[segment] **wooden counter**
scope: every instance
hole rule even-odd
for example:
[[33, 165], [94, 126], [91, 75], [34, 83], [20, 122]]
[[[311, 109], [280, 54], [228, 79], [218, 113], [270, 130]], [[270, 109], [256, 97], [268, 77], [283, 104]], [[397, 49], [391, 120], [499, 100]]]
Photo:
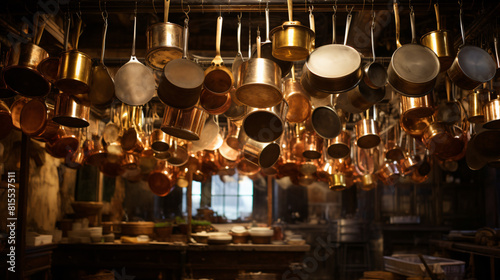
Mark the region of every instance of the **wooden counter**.
[[292, 245], [264, 245], [242, 244], [216, 245], [183, 245], [160, 242], [153, 242], [148, 244], [124, 244], [108, 243], [86, 244], [61, 244], [54, 250], [52, 271], [56, 279], [76, 279], [77, 275], [83, 272], [93, 273], [100, 269], [116, 270], [121, 276], [123, 271], [137, 280], [142, 279], [160, 279], [159, 274], [164, 279], [181, 279], [183, 275], [195, 278], [236, 279], [239, 271], [277, 273], [279, 277], [289, 269], [290, 263], [301, 263], [306, 253], [311, 249], [309, 245], [296, 246]]

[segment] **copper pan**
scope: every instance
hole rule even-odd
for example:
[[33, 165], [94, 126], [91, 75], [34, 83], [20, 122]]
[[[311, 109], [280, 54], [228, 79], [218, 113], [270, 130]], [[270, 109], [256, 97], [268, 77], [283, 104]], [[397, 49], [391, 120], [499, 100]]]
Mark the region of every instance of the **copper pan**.
[[433, 116], [428, 116], [430, 117], [418, 118], [412, 118], [400, 117], [400, 119], [399, 124], [404, 131], [408, 134], [412, 136], [417, 138], [421, 138], [423, 134], [426, 129], [433, 121]]
[[190, 109], [183, 110], [181, 109], [176, 109], [167, 105], [166, 104], [162, 123], [161, 128], [162, 131], [172, 136], [183, 139], [192, 141], [200, 139], [200, 134], [207, 119], [209, 114], [200, 108], [196, 106]]
[[349, 118], [346, 112], [341, 111], [343, 110], [338, 109], [339, 116], [341, 117], [342, 129], [340, 133], [335, 138], [331, 139], [327, 139], [326, 146], [326, 151], [329, 156], [333, 158], [343, 158], [349, 155], [351, 150], [351, 133], [346, 130], [346, 124]]
[[261, 142], [271, 142], [276, 140], [283, 134], [284, 128], [284, 123], [288, 109], [288, 105], [285, 101], [280, 104], [273, 107], [262, 109], [256, 108], [252, 108], [244, 118], [242, 126], [243, 130], [251, 139]]
[[62, 126], [60, 126], [57, 132], [55, 140], [46, 143], [46, 149], [48, 153], [57, 158], [64, 158], [69, 155], [73, 153], [78, 149], [79, 143], [79, 139], [78, 132], [74, 129]]
[[377, 172], [377, 175], [384, 185], [394, 185], [397, 181], [399, 178], [401, 173], [400, 166], [395, 162], [388, 162], [386, 161]]
[[316, 173], [319, 167], [318, 166], [320, 165], [318, 159], [314, 160], [310, 159], [303, 159], [299, 164], [298, 169], [302, 174], [309, 175]]
[[467, 97], [468, 101], [468, 121], [472, 123], [485, 123], [484, 108], [488, 101], [488, 97], [490, 93], [489, 89], [484, 88], [482, 89], [476, 89], [470, 92]]
[[167, 134], [160, 129], [156, 129], [152, 132], [151, 137], [151, 146], [154, 151], [158, 153], [161, 152], [165, 152], [169, 150], [170, 146], [170, 140], [171, 136]]
[[418, 97], [412, 97], [401, 95], [400, 98], [401, 113], [401, 117], [414, 119], [415, 118], [423, 118], [431, 116], [435, 113], [434, 102], [431, 94]]
[[10, 132], [14, 126], [13, 125], [13, 121], [9, 107], [4, 102], [0, 100], [0, 125], [2, 128], [0, 132], [0, 139], [2, 139], [6, 137]]
[[177, 166], [181, 166], [185, 164], [188, 160], [189, 159], [188, 148], [188, 143], [180, 139], [172, 138], [169, 151], [170, 152], [170, 156], [167, 160], [167, 161], [170, 165]]
[[435, 155], [444, 160], [457, 160], [463, 157], [465, 153], [467, 144], [466, 134], [458, 127], [454, 125], [447, 125], [438, 122], [434, 122], [426, 128], [422, 137], [423, 142], [431, 154]]
[[57, 96], [56, 100], [55, 111], [55, 115], [52, 120], [64, 126], [80, 128], [89, 126], [90, 108], [90, 104], [85, 104], [76, 97], [62, 93]]
[[268, 168], [274, 165], [278, 160], [280, 156], [280, 146], [276, 143], [272, 142], [266, 143], [259, 142], [249, 138], [245, 142], [243, 148], [243, 155], [246, 159], [255, 164], [263, 168]]
[[81, 167], [85, 164], [85, 154], [83, 150], [82, 145], [79, 145], [76, 151], [72, 153], [65, 157], [65, 166], [66, 166], [73, 169], [77, 169]]
[[303, 150], [302, 155], [304, 158], [311, 159], [318, 159], [321, 157], [323, 148], [323, 138], [313, 131], [308, 131], [303, 134], [304, 148], [304, 152]]
[[45, 24], [45, 20], [41, 20], [41, 24], [37, 24], [40, 20], [39, 16], [35, 16], [35, 36], [33, 36], [33, 42], [20, 42], [13, 44], [9, 52], [9, 57], [5, 67], [2, 71], [3, 80], [7, 86], [7, 88], [18, 94], [28, 97], [42, 97], [46, 95], [50, 92], [50, 83], [37, 71], [37, 67], [40, 62], [50, 55], [42, 48], [38, 46]]
[[368, 118], [364, 118], [356, 122], [355, 126], [356, 136], [356, 142], [358, 146], [362, 148], [367, 149], [373, 148], [379, 145], [380, 139], [378, 127], [378, 123], [374, 119]]
[[39, 140], [44, 141], [51, 141], [56, 139], [59, 127], [59, 125], [51, 120], [52, 116], [53, 118], [54, 111], [52, 107], [47, 107], [46, 103], [39, 99], [33, 99], [23, 106], [20, 117], [20, 122], [21, 130], [27, 135], [31, 137], [35, 137]]
[[112, 177], [116, 177], [122, 175], [125, 171], [125, 170], [121, 165], [121, 161], [115, 161], [108, 159], [106, 159], [99, 167], [99, 171], [101, 172], [107, 176]]
[[85, 163], [91, 165], [96, 166], [100, 166], [103, 162], [108, 156], [108, 152], [105, 147], [104, 147], [102, 138], [101, 137], [100, 139], [98, 135], [92, 135], [91, 139], [89, 139], [86, 143], [85, 150], [84, 148], [85, 156]]
[[143, 143], [143, 147], [142, 151], [135, 151], [139, 153], [140, 153], [140, 157], [143, 158], [148, 158], [153, 157], [155, 152], [152, 148], [150, 139], [151, 139], [150, 135], [146, 134], [145, 132], [141, 132], [140, 134], [140, 138], [142, 145]]
[[226, 159], [233, 161], [235, 161], [238, 159], [240, 152], [240, 150], [239, 149], [235, 149], [229, 146], [227, 142], [225, 140], [220, 147], [218, 149], [219, 154]]
[[121, 162], [121, 167], [126, 170], [130, 170], [137, 169], [138, 165], [138, 155], [132, 152], [125, 152], [123, 158]]
[[238, 120], [243, 119], [247, 112], [247, 106], [242, 104], [239, 100], [238, 101], [235, 94], [236, 88], [232, 87], [229, 93], [231, 97], [231, 103], [228, 109], [224, 112], [224, 116], [228, 119], [233, 120]]
[[412, 173], [417, 167], [419, 163], [418, 161], [418, 157], [415, 152], [416, 148], [416, 143], [414, 138], [411, 138], [411, 140], [408, 136], [407, 139], [406, 151], [403, 159], [400, 160], [401, 170], [403, 175], [408, 175]]
[[204, 182], [208, 179], [209, 175], [209, 174], [204, 172], [201, 167], [202, 167], [202, 159], [201, 150], [200, 152], [194, 153], [191, 154], [186, 165], [188, 166], [189, 170], [193, 171], [192, 172], [192, 176], [193, 180], [200, 182]]
[[265, 58], [261, 58], [261, 49], [260, 32], [257, 30], [257, 56], [249, 59], [241, 64], [238, 71], [238, 83], [235, 94], [238, 100], [242, 103], [248, 106], [260, 108], [265, 108], [275, 106], [281, 103], [283, 98], [281, 79], [281, 68], [272, 60]]
[[223, 176], [224, 175], [234, 176], [235, 172], [236, 161], [233, 161], [229, 160], [222, 156], [218, 150], [216, 150], [215, 153], [215, 159], [216, 159], [215, 163], [217, 164], [218, 170], [218, 174]]
[[92, 61], [90, 56], [77, 50], [82, 22], [81, 18], [79, 18], [76, 24], [76, 30], [73, 37], [73, 45], [74, 49], [70, 50], [67, 49], [61, 54], [59, 64], [57, 79], [55, 86], [66, 94], [86, 94], [89, 92], [92, 73]]
[[148, 28], [146, 33], [147, 37], [147, 43], [146, 64], [156, 70], [162, 70], [168, 62], [182, 57], [182, 50], [183, 42], [188, 39], [183, 39], [183, 30], [181, 26], [177, 24], [168, 22], [170, 0], [164, 0], [164, 22], [157, 23], [149, 27]]
[[216, 163], [216, 159], [215, 152], [213, 151], [202, 151], [201, 154], [202, 161], [201, 165], [201, 169], [204, 173], [211, 174], [215, 174], [218, 170], [217, 164]]
[[57, 81], [57, 77], [59, 65], [59, 59], [58, 55], [53, 57], [49, 57], [44, 59], [37, 65], [37, 69], [43, 77], [51, 83], [55, 83]]
[[342, 128], [341, 121], [338, 113], [334, 106], [336, 97], [336, 95], [331, 95], [323, 99], [312, 99], [312, 103], [313, 109], [310, 121], [315, 132], [320, 136], [326, 139], [330, 139], [334, 138], [339, 135]]
[[16, 130], [21, 130], [20, 121], [20, 117], [22, 110], [22, 108], [31, 100], [25, 97], [22, 97], [15, 100], [10, 107], [10, 109], [12, 120], [13, 128], [18, 129]]
[[402, 141], [404, 134], [400, 132], [400, 128], [398, 124], [394, 124], [387, 132], [386, 136], [387, 136], [385, 143], [385, 156], [388, 160], [393, 161], [398, 161], [403, 160], [405, 156], [402, 145]]
[[142, 141], [141, 143], [140, 135], [136, 127], [132, 126], [124, 131], [122, 136], [120, 140], [122, 148], [125, 151], [136, 151], [141, 152], [144, 148]]
[[239, 141], [239, 136], [241, 132], [242, 121], [234, 121], [228, 120], [228, 133], [224, 141], [226, 142], [228, 146], [236, 150], [242, 148], [244, 143]]
[[293, 176], [293, 175], [299, 173], [298, 168], [297, 161], [293, 153], [291, 140], [289, 136], [291, 134], [289, 129], [287, 128], [285, 135], [282, 138], [282, 147], [281, 156], [278, 161], [276, 165], [279, 177]]
[[214, 117], [209, 117], [204, 126], [200, 134], [200, 139], [195, 141], [191, 141], [191, 151], [194, 152], [200, 151], [206, 149], [213, 149], [214, 142], [219, 136], [220, 126], [219, 128], [218, 122], [214, 122]]
[[203, 89], [200, 96], [200, 106], [207, 112], [212, 115], [219, 115], [224, 113], [228, 110], [231, 105], [231, 96], [229, 92], [222, 94], [215, 94], [205, 89]]
[[222, 33], [222, 25], [223, 19], [220, 15], [217, 19], [216, 46], [216, 55], [211, 64], [205, 71], [205, 76], [203, 84], [206, 89], [216, 94], [224, 94], [228, 92], [231, 88], [234, 82], [232, 72], [224, 65], [220, 50], [221, 41]]
[[484, 121], [483, 128], [490, 129], [499, 129], [500, 127], [500, 99], [497, 98], [490, 101], [484, 105], [483, 109], [484, 111]]
[[284, 81], [283, 84], [283, 96], [284, 100], [288, 103], [289, 107], [286, 117], [286, 120], [290, 123], [298, 123], [302, 122], [306, 120], [310, 117], [312, 109], [310, 99], [305, 93], [303, 88], [299, 81], [296, 81], [295, 76], [295, 69], [292, 65], [291, 74], [291, 78]]
[[236, 166], [237, 171], [238, 169], [238, 174], [246, 176], [252, 176], [256, 174], [260, 171], [261, 167], [258, 165], [247, 159], [243, 157], [242, 157], [237, 161]]
[[365, 174], [360, 177], [361, 189], [365, 191], [369, 191], [377, 187], [377, 177], [373, 174]]

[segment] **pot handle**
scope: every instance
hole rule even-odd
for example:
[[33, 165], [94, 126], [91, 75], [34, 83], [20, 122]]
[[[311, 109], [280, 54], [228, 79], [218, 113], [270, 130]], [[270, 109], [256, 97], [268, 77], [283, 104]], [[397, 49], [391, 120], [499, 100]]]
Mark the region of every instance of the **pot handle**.
[[217, 18], [217, 22], [216, 39], [216, 56], [221, 56], [220, 45], [221, 47], [221, 40], [222, 30], [223, 20], [222, 16], [220, 16]]
[[257, 50], [257, 58], [261, 58], [261, 42], [260, 31], [258, 28], [257, 30], [256, 46]]
[[371, 38], [371, 44], [372, 50], [373, 62], [375, 62], [376, 58], [375, 50], [374, 39], [375, 20], [374, 14], [372, 14], [373, 16], [372, 21], [370, 34]]
[[265, 14], [266, 26], [266, 42], [270, 42], [269, 28], [270, 24], [269, 17], [269, 13], [268, 2], [266, 2]]
[[184, 36], [183, 49], [183, 59], [187, 59], [188, 51], [188, 40], [189, 32], [188, 25], [189, 19], [187, 18], [185, 18], [184, 23], [184, 28], [183, 33], [184, 31], [183, 38]]
[[137, 19], [136, 21], [137, 16], [136, 15], [136, 10], [134, 13], [134, 26], [133, 33], [134, 31], [133, 38], [132, 53], [132, 57], [135, 57], [136, 49], [136, 25]]
[[107, 17], [105, 17], [104, 20], [103, 33], [101, 51], [100, 63], [103, 64], [104, 57], [105, 53], [105, 46], [107, 33], [108, 25]]
[[335, 12], [332, 16], [332, 44], [336, 44], [336, 14]]
[[395, 18], [395, 28], [396, 32], [395, 36], [396, 38], [396, 42], [397, 48], [401, 47], [402, 46], [400, 40], [400, 24], [399, 7], [397, 1], [398, 0], [394, 0], [393, 5], [394, 14]]
[[463, 12], [461, 4], [460, 5], [460, 12], [459, 16], [460, 28], [462, 40], [463, 45], [465, 45], [465, 36], [464, 31], [462, 18]]
[[497, 68], [500, 68], [500, 62], [499, 58], [498, 49], [497, 37], [494, 37], [494, 45], [496, 58], [497, 64]]
[[71, 17], [68, 13], [67, 17], [66, 30], [65, 29], [64, 40], [64, 50], [67, 51], [68, 51], [69, 40], [69, 36], [71, 23]]
[[315, 31], [315, 21], [314, 16], [312, 12], [312, 8], [310, 6], [309, 11], [309, 18], [310, 28], [314, 33]]
[[413, 44], [417, 43], [416, 33], [415, 26], [415, 16], [413, 8], [413, 6], [411, 6], [410, 9], [410, 20], [412, 36], [412, 42]]
[[170, 0], [164, 0], [164, 23], [168, 23], [169, 9], [170, 4]]
[[75, 33], [72, 39], [73, 39], [73, 47], [76, 51], [78, 48], [78, 47], [80, 35], [82, 23], [82, 21], [81, 17], [78, 13], [78, 21], [77, 21]]
[[35, 25], [34, 28], [36, 33], [35, 34], [33, 43], [36, 45], [38, 45], [39, 44], [46, 24], [46, 21], [44, 15], [40, 14], [36, 17], [35, 21]]
[[[241, 48], [241, 28], [242, 30], [241, 23], [241, 12], [240, 15], [238, 17], [237, 34], [237, 46], [238, 54], [241, 58], [242, 57]], [[268, 26], [266, 26], [267, 30], [267, 37], [269, 40], [269, 35], [268, 30], [269, 32]], [[266, 15], [268, 15], [268, 9], [266, 12]], [[268, 18], [267, 19], [268, 21]]]
[[292, 0], [287, 0], [288, 16], [290, 22], [293, 21], [293, 11]]
[[438, 31], [441, 30], [440, 14], [439, 11], [439, 4], [437, 3], [435, 3], [434, 6], [436, 16], [437, 28]]
[[347, 16], [346, 25], [344, 41], [344, 45], [348, 44], [347, 43], [348, 36], [350, 28], [350, 26], [352, 19], [352, 14], [350, 10]]

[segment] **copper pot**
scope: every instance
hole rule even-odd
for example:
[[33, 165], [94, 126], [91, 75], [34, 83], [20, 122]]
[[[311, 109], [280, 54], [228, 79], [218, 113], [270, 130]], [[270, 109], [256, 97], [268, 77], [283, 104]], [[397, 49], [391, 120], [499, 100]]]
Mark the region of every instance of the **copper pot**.
[[89, 126], [90, 110], [90, 106], [85, 104], [76, 97], [62, 93], [57, 96], [56, 100], [55, 111], [55, 115], [52, 120], [64, 126], [80, 128]]
[[21, 130], [20, 119], [21, 114], [23, 107], [31, 100], [25, 97], [22, 97], [15, 100], [10, 107], [11, 116], [12, 120], [13, 128], [20, 130]]
[[156, 129], [152, 132], [151, 137], [151, 145], [152, 149], [156, 152], [165, 152], [169, 150], [170, 146], [170, 139], [171, 137], [160, 129]]
[[231, 96], [229, 92], [222, 94], [215, 94], [205, 89], [203, 89], [200, 96], [200, 106], [207, 112], [212, 115], [219, 115], [224, 113], [228, 110], [231, 105]]
[[303, 157], [309, 159], [318, 159], [321, 157], [323, 148], [323, 138], [321, 137], [313, 131], [307, 131], [303, 134], [304, 148], [302, 155]]
[[289, 107], [286, 117], [286, 120], [290, 123], [298, 123], [302, 122], [306, 120], [310, 117], [312, 109], [310, 99], [305, 93], [303, 88], [299, 82], [295, 80], [295, 70], [292, 66], [291, 74], [292, 78], [288, 79], [283, 82], [283, 95], [284, 100], [288, 103]]
[[351, 137], [350, 132], [346, 131], [347, 130], [342, 130], [338, 136], [332, 139], [327, 139], [327, 144], [326, 142], [327, 149], [327, 153], [330, 157], [335, 158], [343, 158], [349, 155], [350, 154], [351, 144]]
[[247, 159], [242, 157], [237, 161], [236, 166], [237, 169], [239, 174], [247, 176], [252, 176], [256, 174], [261, 170], [260, 166]]
[[425, 130], [433, 121], [433, 116], [428, 116], [430, 117], [418, 118], [413, 118], [401, 117], [399, 123], [401, 127], [408, 134], [414, 137], [418, 138], [422, 137], [423, 134]]
[[94, 136], [93, 134], [92, 139], [86, 141], [84, 152], [85, 154], [85, 163], [91, 165], [96, 166], [100, 166], [108, 156], [108, 152], [105, 148], [103, 144], [103, 140], [96, 135]]
[[240, 142], [239, 137], [239, 136], [241, 132], [242, 120], [240, 121], [234, 121], [228, 120], [228, 132], [226, 136], [225, 141], [229, 147], [233, 148], [233, 149], [237, 150], [242, 148], [244, 143]]
[[469, 105], [468, 108], [468, 121], [472, 123], [485, 123], [484, 111], [484, 107], [488, 101], [488, 96], [491, 90], [486, 89], [476, 89], [469, 93], [467, 97]]
[[243, 154], [246, 159], [255, 164], [263, 168], [268, 168], [274, 165], [278, 160], [281, 152], [280, 147], [277, 143], [272, 142], [266, 143], [259, 142], [249, 138], [243, 145]]
[[183, 110], [181, 109], [176, 109], [167, 105], [166, 104], [161, 129], [162, 131], [172, 136], [183, 139], [192, 141], [200, 139], [200, 134], [207, 119], [209, 115], [208, 113], [196, 106], [190, 109]]
[[82, 145], [79, 145], [76, 151], [68, 156], [65, 157], [65, 166], [66, 166], [73, 169], [77, 169], [81, 167], [85, 164], [85, 154], [81, 146]]
[[57, 130], [59, 129], [59, 125], [51, 121], [54, 111], [48, 108], [45, 102], [39, 99], [33, 99], [23, 106], [20, 117], [20, 122], [21, 130], [27, 135], [33, 137], [38, 137], [43, 138], [49, 141], [55, 139], [57, 135]]
[[228, 144], [225, 140], [220, 147], [218, 149], [219, 154], [223, 157], [227, 159], [232, 161], [236, 161], [238, 159], [240, 152], [240, 150], [239, 149], [235, 149], [228, 145]]
[[454, 125], [446, 125], [442, 123], [434, 122], [426, 128], [422, 137], [423, 142], [429, 151], [433, 154], [444, 160], [457, 160], [463, 157], [465, 153], [467, 144], [466, 134], [458, 127]]
[[165, 161], [159, 161], [156, 169], [149, 174], [148, 179], [148, 185], [151, 191], [156, 195], [162, 197], [167, 195], [173, 190], [175, 181], [175, 176], [172, 167], [168, 165]]
[[64, 158], [73, 153], [78, 149], [79, 143], [79, 139], [78, 132], [74, 129], [69, 128], [62, 126], [60, 126], [57, 132], [55, 140], [46, 143], [46, 149], [48, 153], [54, 157], [59, 158]]
[[133, 170], [137, 168], [138, 166], [138, 155], [132, 152], [125, 152], [121, 162], [121, 167], [126, 170]]
[[141, 152], [144, 148], [143, 144], [141, 141], [139, 132], [136, 127], [137, 126], [133, 126], [129, 128], [124, 130], [122, 136], [120, 140], [121, 146], [124, 151], [134, 151]]
[[500, 99], [494, 99], [485, 104], [483, 108], [484, 112], [484, 122], [483, 127], [487, 129], [496, 129], [500, 128]]
[[168, 22], [170, 0], [164, 0], [164, 22], [154, 24], [148, 28], [146, 33], [147, 39], [147, 49], [145, 61], [147, 65], [156, 70], [162, 70], [169, 61], [182, 57], [183, 35], [183, 31], [181, 26], [173, 23]]
[[238, 85], [235, 94], [238, 100], [245, 105], [252, 107], [265, 108], [275, 106], [282, 102], [283, 96], [281, 88], [281, 69], [276, 63], [269, 59], [261, 58], [261, 49], [260, 34], [257, 37], [257, 57], [249, 59], [249, 60], [242, 63], [238, 70]]
[[365, 149], [369, 149], [378, 146], [380, 142], [380, 137], [378, 133], [378, 124], [375, 120], [371, 119], [362, 119], [357, 122], [355, 126], [356, 134], [356, 141], [358, 146]]
[[435, 111], [433, 101], [432, 94], [422, 96], [418, 97], [411, 97], [402, 95], [400, 96], [401, 116], [405, 118], [424, 118], [433, 115]]
[[377, 173], [378, 177], [382, 182], [385, 185], [394, 185], [399, 178], [401, 173], [399, 165], [395, 162], [385, 162], [378, 171]]
[[284, 102], [276, 106], [264, 109], [252, 108], [245, 117], [242, 124], [243, 130], [250, 138], [260, 142], [271, 142], [276, 140], [283, 134], [285, 117], [288, 109], [288, 103]]
[[169, 150], [170, 156], [167, 160], [168, 163], [174, 166], [180, 166], [185, 165], [189, 158], [188, 149], [188, 144], [180, 139], [175, 139], [174, 137], [171, 141], [170, 148]]
[[388, 130], [387, 134], [387, 138], [385, 144], [385, 158], [391, 161], [399, 161], [403, 159], [405, 157], [402, 145], [403, 134], [399, 131], [400, 127], [396, 124], [395, 124]]
[[236, 173], [235, 172], [236, 161], [233, 161], [229, 160], [222, 156], [218, 150], [216, 150], [215, 153], [215, 157], [216, 161], [215, 162], [218, 168], [218, 174], [221, 175], [227, 175], [232, 176]]

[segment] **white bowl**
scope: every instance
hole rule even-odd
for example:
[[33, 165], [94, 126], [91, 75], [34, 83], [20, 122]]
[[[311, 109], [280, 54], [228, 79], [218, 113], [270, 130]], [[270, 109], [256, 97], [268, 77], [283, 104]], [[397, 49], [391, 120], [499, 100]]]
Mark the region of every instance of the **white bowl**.
[[249, 230], [250, 235], [253, 236], [273, 236], [274, 232], [272, 229], [261, 227], [254, 227]]

